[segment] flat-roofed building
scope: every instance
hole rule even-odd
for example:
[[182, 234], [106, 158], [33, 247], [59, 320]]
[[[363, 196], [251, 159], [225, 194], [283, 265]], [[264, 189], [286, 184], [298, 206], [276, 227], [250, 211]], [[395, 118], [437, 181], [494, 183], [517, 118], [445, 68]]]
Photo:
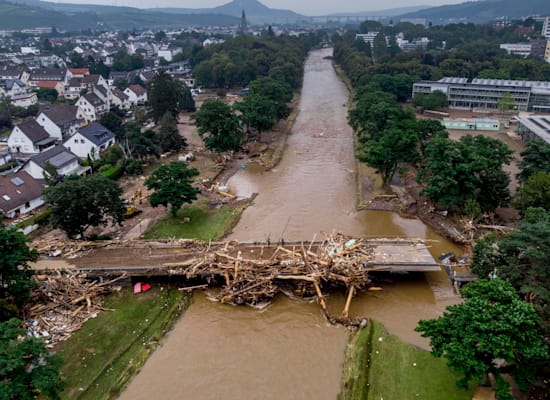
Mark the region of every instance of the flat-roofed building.
[[520, 116], [516, 117], [518, 124], [517, 132], [521, 137], [524, 142], [531, 140], [541, 140], [549, 144], [550, 144], [550, 115], [541, 115], [537, 116], [533, 115], [531, 116]]
[[419, 94], [429, 94], [435, 91], [441, 91], [447, 95], [449, 107], [463, 109], [498, 109], [499, 99], [510, 94], [514, 102], [514, 109], [522, 111], [550, 112], [550, 82], [544, 81], [532, 81], [489, 79], [473, 79], [470, 83], [467, 78], [446, 77], [438, 81], [421, 81], [413, 84], [413, 96]]

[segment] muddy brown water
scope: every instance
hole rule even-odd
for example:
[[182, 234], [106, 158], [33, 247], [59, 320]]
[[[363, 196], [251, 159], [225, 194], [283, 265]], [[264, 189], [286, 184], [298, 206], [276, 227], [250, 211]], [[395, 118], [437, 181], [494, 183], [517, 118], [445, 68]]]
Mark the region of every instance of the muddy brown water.
[[[122, 395], [120, 399], [335, 399], [338, 394], [344, 351], [349, 331], [339, 326], [330, 326], [323, 317], [317, 304], [281, 298], [263, 311], [217, 304], [207, 300], [204, 294], [196, 294], [193, 303]], [[460, 251], [455, 246], [438, 236], [418, 220], [402, 218], [391, 212], [355, 212], [355, 164], [353, 156], [352, 132], [346, 121], [348, 92], [335, 73], [330, 61], [323, 58], [331, 54], [330, 48], [311, 52], [306, 64], [303, 88], [298, 117], [281, 163], [268, 173], [251, 163], [229, 180], [228, 184], [232, 191], [243, 197], [258, 193], [253, 205], [246, 210], [230, 238], [241, 240], [311, 240], [317, 232], [339, 230], [352, 235], [420, 237], [430, 239], [434, 257], [446, 251]], [[409, 343], [426, 348], [428, 342], [413, 331], [418, 320], [438, 316], [447, 305], [458, 301], [443, 272], [410, 277], [392, 278], [392, 283], [382, 283], [383, 291], [362, 293], [354, 299], [349, 313], [355, 316], [366, 316], [382, 321], [389, 331]], [[345, 300], [343, 294], [332, 294], [329, 299], [329, 306], [335, 314], [340, 312]]]

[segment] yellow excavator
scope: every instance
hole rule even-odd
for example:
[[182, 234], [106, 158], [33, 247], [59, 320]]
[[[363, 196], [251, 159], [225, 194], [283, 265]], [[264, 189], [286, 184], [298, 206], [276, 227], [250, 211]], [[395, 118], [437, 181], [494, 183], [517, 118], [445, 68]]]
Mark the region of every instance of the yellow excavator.
[[143, 198], [141, 193], [141, 189], [138, 189], [127, 202], [127, 206], [125, 214], [125, 219], [131, 218], [141, 213], [142, 211], [137, 208], [137, 204], [142, 204]]

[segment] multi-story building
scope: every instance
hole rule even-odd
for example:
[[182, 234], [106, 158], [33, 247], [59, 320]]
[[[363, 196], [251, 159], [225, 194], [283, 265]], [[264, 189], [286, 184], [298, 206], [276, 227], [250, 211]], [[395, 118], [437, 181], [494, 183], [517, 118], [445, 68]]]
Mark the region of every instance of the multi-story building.
[[544, 20], [543, 26], [541, 34], [544, 37], [548, 39], [550, 39], [550, 17], [546, 17]]
[[372, 46], [371, 47], [373, 46], [373, 42], [376, 37], [376, 36], [380, 33], [376, 31], [372, 31], [365, 34], [356, 34], [356, 40], [359, 39], [363, 40], [366, 43], [368, 43]]
[[417, 94], [429, 94], [435, 91], [441, 91], [447, 95], [449, 107], [465, 109], [498, 109], [499, 99], [510, 94], [514, 102], [514, 109], [521, 111], [527, 111], [550, 112], [550, 82], [544, 81], [530, 81], [483, 79], [474, 79], [470, 82], [465, 78], [446, 77], [438, 81], [423, 81], [413, 84], [413, 96]]
[[500, 44], [500, 49], [502, 49], [506, 51], [509, 55], [518, 55], [526, 58], [527, 57], [531, 54], [532, 48], [532, 44], [530, 43], [503, 43], [505, 44]]

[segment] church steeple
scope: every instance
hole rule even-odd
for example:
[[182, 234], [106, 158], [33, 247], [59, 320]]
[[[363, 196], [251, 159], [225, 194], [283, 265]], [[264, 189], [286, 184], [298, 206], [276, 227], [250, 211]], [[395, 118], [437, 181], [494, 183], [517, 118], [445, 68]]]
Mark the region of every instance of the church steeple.
[[244, 8], [242, 11], [241, 21], [239, 29], [239, 33], [243, 35], [246, 35], [248, 32], [248, 30], [246, 16]]

